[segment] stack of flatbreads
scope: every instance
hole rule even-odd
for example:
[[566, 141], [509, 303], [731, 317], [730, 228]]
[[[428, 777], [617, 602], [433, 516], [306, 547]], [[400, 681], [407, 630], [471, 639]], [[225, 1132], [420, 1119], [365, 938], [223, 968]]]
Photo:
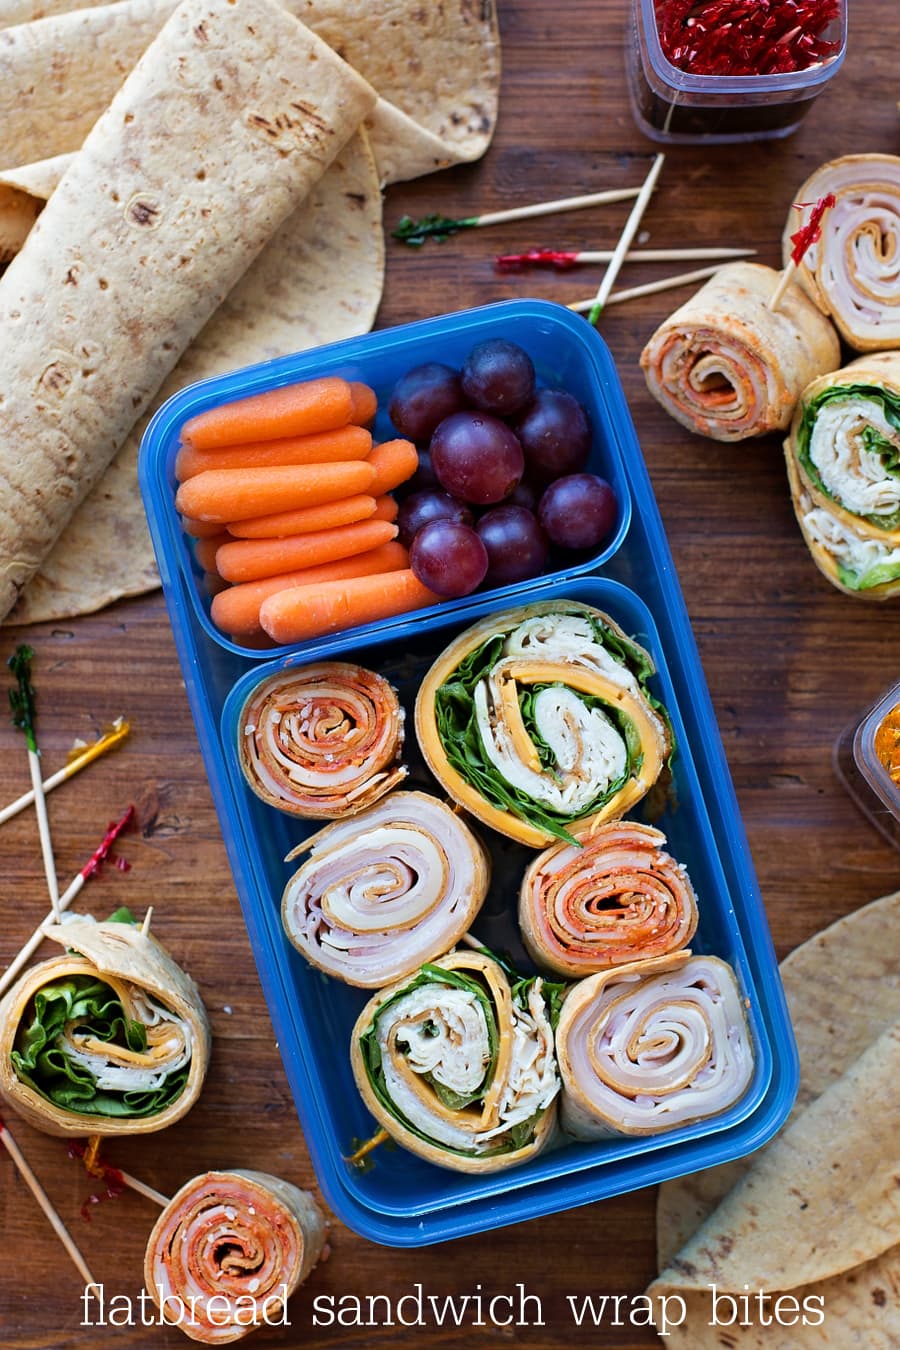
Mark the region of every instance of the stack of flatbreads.
[[831, 926], [791, 954], [781, 968], [800, 1053], [801, 1079], [797, 1103], [785, 1129], [769, 1145], [747, 1159], [667, 1183], [661, 1189], [656, 1218], [660, 1275], [647, 1292], [671, 1317], [663, 1344], [695, 1350], [857, 1350], [894, 1350], [900, 1343], [900, 983], [897, 960], [900, 938], [900, 891], [871, 904]]
[[496, 123], [500, 52], [493, 4], [456, 0], [429, 7], [412, 0], [157, 0], [124, 0], [77, 9], [78, 0], [0, 0], [0, 263], [10, 260], [0, 279], [0, 612], [19, 623], [76, 615], [159, 584], [136, 482], [137, 447], [149, 417], [164, 399], [194, 380], [368, 330], [375, 319], [384, 276], [381, 186], [482, 155]]

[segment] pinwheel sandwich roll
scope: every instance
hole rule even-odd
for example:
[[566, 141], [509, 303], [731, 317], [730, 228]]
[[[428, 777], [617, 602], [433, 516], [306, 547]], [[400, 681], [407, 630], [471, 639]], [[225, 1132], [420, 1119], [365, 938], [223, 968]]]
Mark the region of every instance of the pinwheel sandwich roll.
[[582, 1139], [619, 1135], [649, 1135], [719, 1114], [741, 1099], [751, 1081], [754, 1059], [741, 996], [732, 968], [718, 958], [683, 951], [594, 974], [571, 988], [564, 1001], [555, 1039], [563, 1088], [561, 1115], [564, 1130]]
[[290, 941], [314, 966], [352, 985], [374, 990], [414, 972], [422, 963], [448, 951], [470, 927], [485, 898], [490, 877], [489, 856], [459, 814], [437, 798], [421, 792], [394, 792], [364, 813], [326, 827], [293, 850], [288, 860], [308, 851], [310, 855], [288, 883], [282, 898], [282, 920]]
[[326, 1240], [326, 1223], [312, 1195], [283, 1180], [265, 1173], [243, 1170], [208, 1172], [189, 1181], [179, 1190], [159, 1216], [148, 1240], [143, 1273], [148, 1290], [167, 1321], [179, 1326], [191, 1339], [208, 1344], [223, 1344], [238, 1340], [262, 1325], [282, 1325], [286, 1299], [304, 1282], [321, 1256]]
[[428, 767], [451, 797], [492, 829], [533, 847], [542, 847], [556, 838], [570, 839], [575, 824], [589, 831], [606, 819], [619, 817], [636, 804], [660, 778], [673, 747], [666, 713], [645, 686], [656, 669], [649, 654], [603, 612], [575, 601], [546, 601], [488, 617], [458, 636], [431, 667], [422, 684], [416, 703], [416, 731]]
[[69, 950], [26, 971], [0, 1002], [0, 1098], [34, 1127], [49, 1134], [66, 1136], [140, 1134], [160, 1130], [181, 1118], [195, 1102], [201, 1090], [209, 1058], [210, 1036], [206, 1014], [196, 986], [158, 941], [131, 922], [99, 922], [78, 915], [47, 929], [47, 936]]
[[805, 390], [784, 448], [796, 514], [807, 542], [820, 569], [839, 588], [880, 598], [895, 592], [900, 582], [900, 352], [881, 352], [862, 357], [841, 369], [816, 381]]
[[467, 1173], [487, 1173], [518, 1165], [540, 1153], [553, 1138], [559, 1080], [553, 1049], [552, 1018], [560, 990], [538, 977], [521, 981], [485, 952], [467, 950], [450, 953], [376, 995], [360, 1014], [351, 1037], [351, 1061], [355, 1080], [366, 1105], [378, 1122], [398, 1143], [425, 1160], [446, 1168]]
[[238, 749], [241, 767], [250, 788], [266, 803], [300, 817], [326, 819], [354, 814], [372, 805], [403, 780], [407, 769], [399, 763], [404, 737], [404, 711], [392, 686], [384, 677], [357, 665], [341, 662], [326, 662], [283, 670], [262, 680], [247, 698], [238, 723]]
[[851, 154], [821, 165], [801, 187], [793, 200], [803, 204], [801, 211], [791, 210], [785, 226], [782, 243], [785, 262], [791, 256], [791, 235], [807, 221], [814, 203], [830, 193], [836, 202], [823, 216], [820, 238], [806, 249], [796, 279], [823, 313], [830, 316], [845, 341], [858, 352], [900, 348], [900, 158], [890, 154]]
[[650, 338], [640, 358], [649, 391], [674, 419], [690, 430], [724, 442], [738, 441], [786, 428], [804, 386], [839, 364], [841, 350], [835, 329], [798, 285], [790, 284], [774, 312], [766, 305], [779, 283], [781, 274], [760, 264], [739, 261], [722, 267], [696, 294], [670, 316]]
[[565, 977], [580, 978], [607, 968], [676, 951], [690, 943], [698, 922], [696, 897], [686, 869], [665, 851], [666, 837], [657, 829], [628, 819], [603, 824], [590, 833], [576, 832], [576, 843], [557, 842], [538, 856], [527, 869], [520, 889], [519, 922], [524, 944], [537, 965]]

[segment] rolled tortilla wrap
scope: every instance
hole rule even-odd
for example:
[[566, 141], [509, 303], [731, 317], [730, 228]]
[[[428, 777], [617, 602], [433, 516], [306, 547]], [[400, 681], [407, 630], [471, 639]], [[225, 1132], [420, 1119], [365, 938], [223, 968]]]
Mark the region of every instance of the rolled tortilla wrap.
[[187, 1182], [169, 1202], [156, 1221], [148, 1241], [144, 1265], [145, 1284], [167, 1322], [177, 1325], [193, 1340], [207, 1344], [225, 1344], [242, 1338], [260, 1326], [281, 1324], [285, 1300], [307, 1279], [322, 1253], [327, 1236], [325, 1220], [312, 1194], [267, 1173], [244, 1170], [208, 1172]]
[[488, 617], [461, 634], [436, 661], [424, 678], [416, 703], [416, 732], [428, 766], [450, 796], [488, 826], [533, 847], [543, 847], [555, 838], [571, 839], [574, 825], [588, 832], [605, 820], [617, 818], [643, 798], [660, 777], [672, 748], [667, 716], [645, 687], [655, 668], [649, 653], [628, 637], [608, 615], [575, 601], [548, 601]]
[[671, 315], [652, 335], [640, 357], [649, 391], [673, 418], [690, 430], [723, 441], [738, 441], [787, 427], [802, 390], [815, 378], [836, 367], [840, 359], [839, 341], [833, 327], [797, 285], [790, 285], [775, 312], [765, 306], [782, 275], [766, 266], [739, 261], [722, 267], [695, 295]]
[[816, 202], [830, 193], [837, 199], [822, 220], [821, 237], [808, 248], [796, 273], [798, 282], [824, 314], [830, 315], [844, 340], [859, 352], [900, 347], [900, 157], [886, 154], [855, 154], [825, 163], [807, 179], [794, 199], [802, 208], [791, 210], [783, 233], [783, 252], [786, 263], [792, 251], [791, 237], [807, 220]]
[[289, 855], [289, 860], [308, 850], [310, 855], [288, 883], [282, 899], [282, 920], [290, 941], [312, 964], [347, 983], [371, 989], [411, 974], [423, 963], [449, 950], [469, 928], [485, 899], [490, 876], [488, 854], [460, 816], [436, 798], [420, 792], [395, 792], [350, 821], [333, 824], [305, 841]]
[[0, 345], [5, 353], [0, 382], [0, 437], [19, 451], [4, 460], [0, 485], [0, 614], [5, 614], [180, 355], [294, 205], [304, 197], [374, 103], [372, 91], [333, 52], [272, 0], [185, 0], [139, 62], [56, 189], [23, 248], [0, 280]]
[[142, 1134], [164, 1128], [184, 1116], [199, 1096], [209, 1060], [210, 1032], [198, 988], [158, 941], [132, 923], [102, 922], [74, 916], [47, 930], [47, 936], [70, 950], [26, 971], [0, 1002], [0, 1097], [32, 1126], [48, 1134], [69, 1136]]
[[280, 672], [261, 681], [249, 696], [239, 718], [238, 751], [245, 778], [256, 795], [269, 804], [300, 817], [330, 819], [358, 813], [372, 805], [402, 781], [408, 770], [398, 762], [402, 751], [405, 713], [391, 684], [376, 673], [346, 662], [324, 662]]
[[554, 1056], [549, 997], [558, 987], [547, 987], [541, 977], [521, 982], [486, 953], [468, 950], [450, 953], [376, 995], [361, 1013], [351, 1036], [351, 1061], [356, 1082], [366, 1105], [382, 1127], [403, 1147], [438, 1166], [469, 1173], [488, 1173], [521, 1164], [545, 1148], [553, 1135], [559, 1080]]
[[686, 869], [665, 851], [666, 837], [657, 829], [630, 820], [602, 824], [591, 834], [576, 834], [577, 844], [557, 843], [539, 855], [526, 871], [520, 891], [519, 922], [524, 944], [537, 965], [566, 977], [579, 978], [611, 967], [666, 954], [686, 946], [694, 935], [698, 919], [696, 898]]
[[684, 951], [592, 975], [571, 988], [564, 1001], [555, 1039], [562, 1082], [562, 1127], [579, 1138], [590, 1139], [616, 1135], [649, 1135], [722, 1113], [744, 1095], [753, 1074], [753, 1056], [741, 995], [732, 969], [720, 959]]

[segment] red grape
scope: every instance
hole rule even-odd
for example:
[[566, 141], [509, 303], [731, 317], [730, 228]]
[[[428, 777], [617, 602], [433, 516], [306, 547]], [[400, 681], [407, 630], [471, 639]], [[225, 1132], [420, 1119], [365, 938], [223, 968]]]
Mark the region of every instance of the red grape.
[[488, 555], [485, 546], [474, 529], [464, 524], [449, 520], [434, 520], [418, 530], [410, 550], [410, 568], [421, 583], [440, 596], [456, 597], [468, 594], [476, 588], [484, 578], [488, 565]]
[[501, 501], [516, 487], [522, 476], [524, 465], [522, 448], [516, 436], [505, 423], [487, 413], [462, 410], [444, 419], [435, 430], [430, 445], [432, 467], [442, 487], [453, 496], [477, 505], [487, 505]]
[[508, 415], [523, 407], [533, 396], [535, 381], [534, 366], [528, 354], [518, 345], [503, 338], [485, 340], [476, 345], [468, 355], [461, 373], [461, 383], [464, 394], [479, 409], [501, 415]]
[[472, 512], [467, 506], [439, 489], [414, 493], [405, 499], [399, 509], [397, 520], [400, 543], [408, 548], [419, 530], [433, 520], [446, 519], [471, 526], [473, 522]]
[[504, 585], [538, 576], [544, 568], [548, 550], [547, 538], [533, 513], [522, 506], [504, 504], [485, 513], [478, 522], [476, 529], [486, 548], [488, 556], [487, 582], [491, 585]]
[[566, 549], [594, 549], [612, 532], [617, 516], [617, 502], [613, 489], [607, 481], [594, 474], [582, 473], [562, 477], [551, 483], [544, 492], [539, 505], [538, 517], [541, 525], [552, 542]]
[[438, 362], [427, 362], [406, 372], [394, 386], [388, 406], [389, 417], [400, 434], [420, 445], [426, 444], [434, 429], [445, 417], [468, 406], [462, 390], [459, 373], [449, 366]]
[[542, 483], [583, 470], [588, 462], [592, 437], [590, 422], [581, 404], [566, 390], [543, 388], [536, 392], [534, 399], [514, 420], [513, 427], [522, 444], [529, 476]]

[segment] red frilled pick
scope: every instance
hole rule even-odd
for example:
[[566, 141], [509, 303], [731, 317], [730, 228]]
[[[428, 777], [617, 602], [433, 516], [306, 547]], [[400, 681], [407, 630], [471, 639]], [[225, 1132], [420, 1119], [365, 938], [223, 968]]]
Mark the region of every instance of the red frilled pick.
[[835, 195], [830, 193], [813, 203], [795, 203], [795, 209], [802, 210], [811, 205], [812, 209], [808, 221], [790, 236], [793, 247], [791, 254], [791, 260], [796, 266], [800, 265], [807, 250], [821, 238], [821, 223], [826, 211], [835, 205]]

